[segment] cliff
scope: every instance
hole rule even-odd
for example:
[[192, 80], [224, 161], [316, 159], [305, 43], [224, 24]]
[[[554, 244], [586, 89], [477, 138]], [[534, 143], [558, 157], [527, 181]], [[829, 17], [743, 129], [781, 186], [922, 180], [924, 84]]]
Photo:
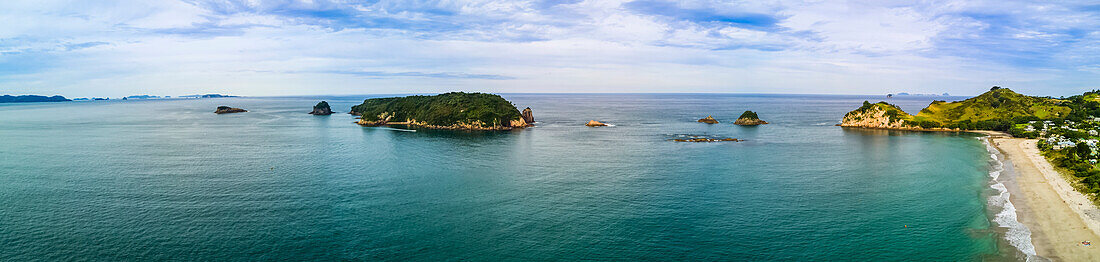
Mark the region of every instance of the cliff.
[[842, 121], [841, 126], [850, 127], [878, 128], [883, 129], [905, 129], [909, 127], [905, 122], [913, 117], [894, 105], [884, 102], [870, 103], [866, 100], [860, 108], [846, 114]]
[[746, 111], [733, 123], [737, 125], [753, 126], [757, 125], [768, 124], [768, 122], [761, 120], [755, 112], [751, 111]]
[[0, 103], [11, 103], [34, 102], [57, 102], [72, 101], [62, 96], [51, 96], [51, 97], [35, 95], [22, 95], [18, 96], [4, 95], [0, 97]]
[[518, 109], [511, 103], [498, 95], [479, 93], [452, 92], [438, 95], [379, 98], [366, 99], [363, 103], [352, 108], [351, 114], [362, 116], [358, 124], [367, 126], [388, 125], [405, 125], [409, 126], [436, 129], [487, 130], [507, 130], [515, 128], [523, 128], [531, 125], [528, 119], [533, 121], [533, 117], [524, 117]]
[[329, 105], [326, 101], [322, 101], [313, 107], [313, 111], [308, 114], [317, 115], [330, 115], [333, 113]]

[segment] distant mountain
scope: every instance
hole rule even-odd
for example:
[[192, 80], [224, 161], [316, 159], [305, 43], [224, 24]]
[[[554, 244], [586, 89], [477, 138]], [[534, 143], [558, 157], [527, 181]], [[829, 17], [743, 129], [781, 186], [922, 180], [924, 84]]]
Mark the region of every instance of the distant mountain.
[[180, 96], [178, 97], [187, 98], [222, 98], [235, 97], [239, 97], [237, 96], [226, 95], [216, 94], [204, 94], [202, 95], [188, 95]]
[[51, 96], [51, 97], [36, 95], [23, 95], [17, 96], [5, 95], [0, 97], [0, 103], [9, 103], [32, 102], [57, 102], [72, 101], [62, 96]]
[[149, 95], [134, 95], [130, 96], [124, 97], [126, 99], [151, 99], [168, 98], [168, 96], [163, 97], [159, 96]]

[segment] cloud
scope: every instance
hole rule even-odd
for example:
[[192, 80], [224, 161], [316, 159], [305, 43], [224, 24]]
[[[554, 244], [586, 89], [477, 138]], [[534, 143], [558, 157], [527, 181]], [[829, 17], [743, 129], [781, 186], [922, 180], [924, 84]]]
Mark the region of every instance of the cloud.
[[462, 90], [494, 92], [676, 92], [885, 93], [898, 91], [971, 94], [996, 84], [1039, 94], [1060, 95], [1098, 87], [1092, 80], [1100, 75], [1100, 7], [1090, 2], [958, 1], [781, 1], [637, 0], [500, 1], [490, 0], [431, 1], [241, 0], [89, 1], [48, 0], [0, 2], [0, 79], [0, 90], [81, 96], [150, 93], [165, 95], [204, 92], [222, 92], [248, 95], [390, 93]]

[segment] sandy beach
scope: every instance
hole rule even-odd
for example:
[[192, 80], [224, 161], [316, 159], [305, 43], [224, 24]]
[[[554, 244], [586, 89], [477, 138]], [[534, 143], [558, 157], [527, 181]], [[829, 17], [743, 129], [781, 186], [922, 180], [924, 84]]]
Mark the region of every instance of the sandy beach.
[[1036, 146], [1036, 139], [993, 138], [994, 144], [1012, 163], [1018, 175], [1016, 181], [1020, 192], [1013, 192], [1013, 201], [1022, 201], [1027, 208], [1018, 209], [1019, 220], [1026, 225], [1032, 233], [1032, 239], [1038, 255], [1056, 261], [1100, 261], [1100, 247], [1080, 245], [1082, 241], [1091, 241], [1100, 246], [1100, 219], [1096, 219], [1100, 211], [1083, 195], [1073, 189], [1070, 185], [1039, 152]]

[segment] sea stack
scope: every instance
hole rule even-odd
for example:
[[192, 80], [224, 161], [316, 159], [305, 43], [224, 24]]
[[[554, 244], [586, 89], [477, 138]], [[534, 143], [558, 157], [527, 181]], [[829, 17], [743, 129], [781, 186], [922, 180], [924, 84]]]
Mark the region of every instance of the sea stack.
[[716, 124], [720, 122], [718, 121], [711, 116], [708, 116], [708, 117], [701, 119], [700, 118], [697, 122], [705, 123], [710, 124]]
[[607, 124], [602, 123], [595, 120], [591, 120], [585, 124], [585, 126], [592, 127], [608, 126], [607, 125]]
[[528, 107], [523, 110], [522, 111], [521, 116], [524, 121], [528, 124], [532, 124], [535, 123], [532, 111], [530, 107]]
[[308, 114], [317, 115], [330, 115], [333, 113], [329, 105], [326, 101], [322, 101], [313, 107], [313, 111]]
[[227, 106], [219, 106], [215, 112], [217, 114], [238, 113], [242, 112], [246, 112], [248, 111], [240, 108], [235, 108]]
[[768, 122], [761, 120], [755, 112], [751, 111], [746, 111], [733, 123], [737, 125], [750, 126], [768, 124]]

